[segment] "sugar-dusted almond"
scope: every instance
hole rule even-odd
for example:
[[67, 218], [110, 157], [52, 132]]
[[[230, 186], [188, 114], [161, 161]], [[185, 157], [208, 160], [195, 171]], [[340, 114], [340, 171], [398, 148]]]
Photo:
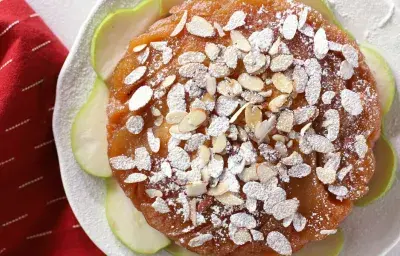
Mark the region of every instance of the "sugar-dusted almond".
[[212, 144], [213, 144], [213, 148], [212, 149], [214, 153], [220, 153], [224, 151], [227, 145], [227, 139], [225, 134], [221, 134], [217, 137], [213, 137]]
[[262, 122], [262, 113], [259, 107], [252, 105], [248, 105], [245, 109], [245, 121], [248, 126], [253, 129], [257, 126], [256, 125]]
[[192, 109], [189, 114], [186, 115], [179, 124], [179, 130], [183, 133], [184, 133], [196, 130], [207, 118], [207, 115], [205, 110], [201, 109]]
[[273, 83], [276, 88], [277, 89], [283, 93], [291, 93], [293, 90], [293, 81], [286, 76], [282, 73], [275, 73], [272, 77], [272, 81]]
[[230, 32], [231, 39], [234, 46], [238, 49], [244, 52], [248, 52], [251, 50], [251, 46], [249, 42], [244, 35], [240, 32], [236, 30], [234, 30]]
[[269, 104], [268, 103], [269, 109], [273, 112], [279, 112], [280, 108], [286, 103], [289, 96], [288, 94], [282, 94], [278, 96], [271, 100]]
[[169, 112], [166, 116], [166, 122], [169, 124], [179, 124], [188, 113], [184, 111], [172, 111], [174, 112]]
[[207, 187], [208, 183], [201, 181], [196, 181], [194, 182], [189, 182], [186, 186], [186, 194], [189, 196], [198, 196], [206, 193], [207, 191]]
[[229, 192], [227, 192], [224, 194], [219, 196], [215, 196], [216, 199], [223, 204], [229, 206], [237, 206], [242, 205], [244, 204], [244, 200], [238, 196], [233, 193]]
[[256, 76], [252, 76], [246, 73], [243, 73], [239, 76], [238, 81], [244, 88], [249, 90], [252, 91], [262, 91], [262, 90], [264, 87], [264, 83], [261, 78], [260, 78]]

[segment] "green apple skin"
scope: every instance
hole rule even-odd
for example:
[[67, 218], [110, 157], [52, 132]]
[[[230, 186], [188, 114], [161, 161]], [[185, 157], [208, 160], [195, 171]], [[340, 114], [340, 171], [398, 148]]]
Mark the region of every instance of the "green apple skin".
[[143, 33], [156, 21], [160, 18], [161, 0], [144, 0], [138, 4], [134, 9], [120, 9], [108, 15], [95, 30], [91, 45], [91, 62], [94, 69], [98, 76], [105, 81], [109, 78], [117, 65], [124, 55], [131, 39]]
[[73, 123], [71, 131], [71, 147], [76, 160], [82, 169], [89, 174], [99, 177], [106, 178], [111, 176], [112, 172], [109, 163], [107, 153], [107, 146], [108, 148], [106, 125], [107, 127], [108, 118], [106, 112], [106, 108], [108, 103], [109, 93], [107, 86], [99, 79], [97, 79], [88, 100], [78, 113]]
[[186, 249], [174, 243], [171, 244], [171, 245], [164, 249], [167, 251], [172, 255], [175, 256], [199, 256], [199, 254], [197, 254]]
[[344, 235], [341, 229], [338, 229], [337, 233], [333, 235], [330, 235], [323, 240], [319, 241], [312, 242], [308, 244], [303, 248], [299, 251], [294, 254], [293, 256], [336, 256], [340, 255], [344, 245]]
[[355, 206], [364, 207], [384, 197], [388, 192], [391, 188], [396, 178], [397, 168], [397, 156], [396, 152], [391, 144], [387, 138], [382, 134], [380, 138], [376, 143], [374, 148], [374, 152], [376, 163], [375, 171], [374, 175], [369, 184], [369, 192], [362, 198], [355, 202]]
[[365, 56], [365, 60], [375, 78], [377, 85], [378, 94], [380, 99], [381, 106], [381, 110], [383, 114], [387, 114], [392, 106], [396, 92], [396, 82], [392, 71], [389, 65], [386, 61], [378, 52], [373, 46], [365, 43], [360, 45], [360, 49], [364, 56]]
[[148, 225], [146, 220], [141, 212], [136, 209], [129, 198], [125, 194], [115, 179], [111, 178], [106, 181], [107, 188], [106, 205], [106, 214], [109, 225], [115, 236], [126, 246], [136, 253], [145, 254], [153, 254], [170, 245], [170, 240], [160, 232]]

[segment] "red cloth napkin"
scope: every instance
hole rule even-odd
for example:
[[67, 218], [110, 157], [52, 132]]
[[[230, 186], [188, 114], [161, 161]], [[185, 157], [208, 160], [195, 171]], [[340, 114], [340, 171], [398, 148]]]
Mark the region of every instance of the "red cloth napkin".
[[60, 176], [58, 161], [51, 126], [56, 87], [57, 77], [68, 51], [57, 39], [33, 10], [22, 0], [0, 0], [0, 255], [103, 255], [99, 249], [93, 244], [80, 227], [66, 199]]

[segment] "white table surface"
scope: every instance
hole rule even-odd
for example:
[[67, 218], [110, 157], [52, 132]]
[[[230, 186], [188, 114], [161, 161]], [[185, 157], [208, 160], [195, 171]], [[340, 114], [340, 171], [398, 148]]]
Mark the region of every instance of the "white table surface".
[[[37, 13], [40, 14], [47, 24], [60, 39], [68, 49], [71, 47], [82, 23], [84, 22], [96, 0], [26, 0]], [[400, 253], [400, 244], [398, 244], [387, 256], [398, 256]]]

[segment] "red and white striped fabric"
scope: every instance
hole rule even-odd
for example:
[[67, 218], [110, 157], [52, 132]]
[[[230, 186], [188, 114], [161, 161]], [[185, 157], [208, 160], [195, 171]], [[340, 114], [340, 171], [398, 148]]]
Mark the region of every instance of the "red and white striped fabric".
[[99, 249], [93, 244], [80, 227], [66, 199], [61, 181], [56, 151], [53, 138], [51, 122], [58, 74], [67, 54], [67, 50], [58, 40], [33, 10], [22, 0], [0, 0], [0, 255], [102, 255]]

